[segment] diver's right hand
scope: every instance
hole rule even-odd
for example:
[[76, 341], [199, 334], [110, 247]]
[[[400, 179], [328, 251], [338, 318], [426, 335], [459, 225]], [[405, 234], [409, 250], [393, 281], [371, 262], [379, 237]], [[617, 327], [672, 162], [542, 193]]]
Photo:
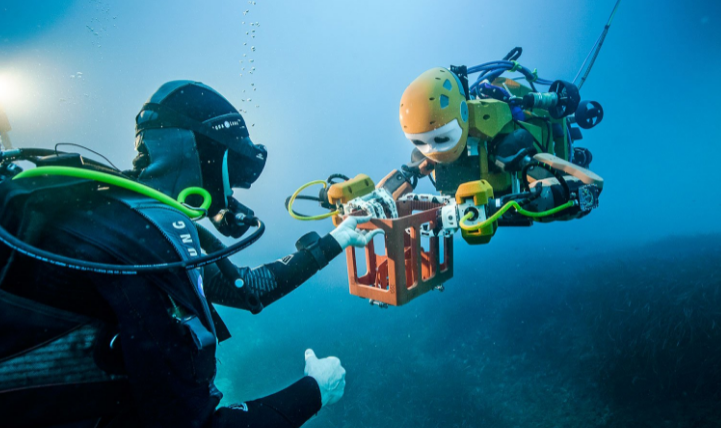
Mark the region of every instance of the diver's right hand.
[[345, 369], [341, 366], [340, 361], [337, 357], [330, 357], [318, 359], [312, 349], [306, 349], [305, 354], [306, 365], [305, 368], [305, 375], [313, 378], [317, 381], [321, 394], [322, 408], [329, 404], [334, 404], [342, 398], [345, 386]]
[[347, 246], [362, 247], [368, 245], [376, 235], [384, 233], [380, 228], [366, 233], [366, 231], [360, 231], [356, 229], [357, 225], [363, 223], [368, 222], [371, 218], [371, 216], [354, 216], [350, 215], [330, 233], [344, 250]]

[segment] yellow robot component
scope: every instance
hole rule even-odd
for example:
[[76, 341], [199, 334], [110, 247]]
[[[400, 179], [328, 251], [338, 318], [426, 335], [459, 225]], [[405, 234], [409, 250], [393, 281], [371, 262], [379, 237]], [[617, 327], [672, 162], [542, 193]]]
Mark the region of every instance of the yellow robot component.
[[349, 180], [331, 185], [327, 192], [328, 202], [333, 205], [344, 204], [358, 197], [363, 196], [372, 192], [375, 190], [374, 184], [371, 178], [364, 174], [358, 174], [357, 176]]
[[465, 149], [465, 144], [469, 129], [468, 122], [468, 107], [463, 89], [457, 76], [445, 68], [437, 67], [423, 73], [410, 84], [404, 92], [401, 99], [399, 115], [400, 122], [407, 139], [414, 143], [424, 156], [440, 163], [449, 163], [455, 161]]
[[493, 99], [487, 99], [483, 100], [474, 100], [469, 103], [469, 109], [470, 113], [469, 117], [470, 131], [470, 135], [485, 140], [490, 140], [503, 131], [507, 133], [513, 130], [512, 121], [512, 115], [509, 105], [505, 102]]
[[[473, 198], [473, 204], [477, 207], [481, 207], [487, 204], [489, 199], [493, 198], [493, 189], [487, 181], [483, 180], [478, 180], [461, 184], [456, 192], [455, 198], [458, 205], [463, 204], [468, 198]], [[463, 239], [471, 245], [480, 244], [485, 244], [489, 242], [495, 233], [497, 228], [497, 223], [495, 221], [477, 230], [471, 230], [461, 229]], [[467, 214], [460, 213], [462, 216]]]
[[[358, 174], [357, 176], [349, 180], [331, 185], [327, 192], [328, 202], [332, 205], [336, 205], [344, 204], [356, 198], [369, 194], [375, 190], [375, 186], [371, 178], [364, 174]], [[333, 215], [332, 220], [334, 225], [337, 226], [343, 221], [340, 215]]]

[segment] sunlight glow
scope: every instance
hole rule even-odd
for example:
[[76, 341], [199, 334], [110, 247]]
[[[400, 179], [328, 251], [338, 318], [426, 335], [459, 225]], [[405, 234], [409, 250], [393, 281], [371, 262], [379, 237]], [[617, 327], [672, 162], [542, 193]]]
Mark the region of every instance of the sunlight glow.
[[8, 73], [0, 73], [0, 103], [4, 105], [7, 109], [14, 102], [18, 101], [21, 92], [20, 81], [12, 75]]

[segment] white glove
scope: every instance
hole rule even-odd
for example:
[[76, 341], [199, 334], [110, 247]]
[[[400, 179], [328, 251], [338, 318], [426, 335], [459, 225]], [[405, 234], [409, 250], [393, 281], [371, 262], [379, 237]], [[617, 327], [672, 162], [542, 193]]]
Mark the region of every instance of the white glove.
[[321, 359], [318, 359], [312, 349], [305, 350], [305, 358], [306, 362], [305, 369], [305, 375], [314, 378], [318, 383], [321, 395], [322, 407], [328, 404], [334, 404], [342, 398], [346, 384], [345, 379], [346, 370], [341, 366], [339, 359], [333, 356]]
[[356, 230], [356, 225], [367, 222], [371, 219], [371, 216], [365, 216], [361, 217], [357, 216], [348, 216], [337, 228], [330, 232], [331, 236], [339, 243], [342, 249], [344, 249], [351, 245], [355, 247], [364, 247], [371, 242], [374, 236], [384, 233], [380, 228], [369, 232]]

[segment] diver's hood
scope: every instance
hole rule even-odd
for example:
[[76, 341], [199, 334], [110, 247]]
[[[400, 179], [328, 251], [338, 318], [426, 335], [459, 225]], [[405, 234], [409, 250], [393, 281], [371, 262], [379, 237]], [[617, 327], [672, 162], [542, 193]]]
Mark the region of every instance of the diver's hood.
[[165, 84], [149, 99], [136, 118], [136, 148], [145, 150], [150, 159], [149, 165], [140, 174], [139, 179], [162, 191], [175, 196], [184, 188], [190, 186], [201, 186], [203, 177], [201, 163], [206, 164], [211, 161], [219, 166], [221, 159], [201, 159], [198, 149], [198, 138], [215, 147], [214, 152], [226, 153], [222, 160], [224, 180], [227, 188], [249, 188], [259, 177], [265, 165], [267, 154], [264, 146], [254, 144], [251, 140], [243, 117], [228, 101], [213, 89], [199, 82], [187, 81], [173, 81]]
[[174, 198], [185, 188], [195, 186], [202, 187], [203, 182], [200, 161], [193, 132], [177, 128], [166, 128], [162, 129], [148, 129], [138, 134], [136, 138], [136, 150], [144, 152], [149, 158], [149, 165], [143, 169], [138, 178], [142, 182], [155, 189]]

